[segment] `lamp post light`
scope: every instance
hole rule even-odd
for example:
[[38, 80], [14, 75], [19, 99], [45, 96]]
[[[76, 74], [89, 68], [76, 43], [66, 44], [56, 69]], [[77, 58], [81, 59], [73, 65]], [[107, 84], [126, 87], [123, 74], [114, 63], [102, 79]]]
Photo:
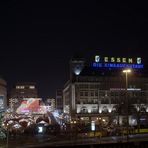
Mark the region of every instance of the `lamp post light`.
[[127, 107], [127, 143], [129, 140], [129, 135], [128, 137], [129, 131], [129, 117], [128, 119], [129, 111], [129, 102], [127, 94], [128, 90], [127, 92], [128, 86], [128, 73], [131, 73], [131, 69], [126, 69], [122, 71], [124, 72], [122, 73], [125, 73], [126, 79], [126, 84], [125, 88], [127, 89], [125, 89], [126, 93], [126, 97], [125, 95], [126, 99], [126, 101], [127, 105], [126, 103]]

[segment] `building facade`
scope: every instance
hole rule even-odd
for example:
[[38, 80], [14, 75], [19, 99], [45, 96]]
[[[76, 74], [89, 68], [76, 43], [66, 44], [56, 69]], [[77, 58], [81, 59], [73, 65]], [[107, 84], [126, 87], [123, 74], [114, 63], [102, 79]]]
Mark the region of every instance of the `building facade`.
[[58, 89], [56, 92], [56, 109], [60, 111], [64, 110], [63, 109], [63, 90], [62, 89]]
[[[126, 90], [126, 84], [125, 74], [121, 73], [124, 67], [111, 70], [109, 66], [106, 70], [103, 66], [103, 69], [99, 67], [92, 67], [92, 62], [91, 64], [81, 59], [72, 59], [70, 65], [70, 80], [65, 84], [63, 92], [63, 96], [64, 112], [70, 115], [71, 120], [85, 120], [86, 122], [95, 121], [99, 123], [100, 118], [107, 123], [111, 122], [117, 124], [123, 125], [127, 119], [127, 113], [130, 126], [131, 125], [137, 125], [138, 120], [138, 116], [140, 113], [140, 119], [141, 124], [147, 124], [148, 122], [147, 114], [148, 110], [148, 78], [146, 77], [137, 76], [134, 72], [136, 73], [133, 67], [133, 73], [129, 74], [128, 79], [128, 86]], [[138, 67], [140, 65], [127, 65], [131, 67], [134, 66]], [[97, 64], [101, 66], [101, 63], [95, 63]], [[143, 67], [143, 65], [140, 66]], [[140, 71], [140, 69], [137, 70]]]
[[56, 107], [55, 99], [53, 98], [47, 98], [45, 102], [47, 110], [50, 112], [51, 112], [55, 111]]
[[15, 109], [20, 105], [24, 98], [38, 98], [38, 92], [36, 86], [36, 84], [31, 82], [26, 82], [24, 83], [17, 83], [11, 91], [10, 93], [9, 104], [10, 108], [15, 108]]
[[7, 106], [7, 90], [6, 85], [7, 85], [5, 80], [1, 78], [0, 79], [0, 110], [5, 110]]

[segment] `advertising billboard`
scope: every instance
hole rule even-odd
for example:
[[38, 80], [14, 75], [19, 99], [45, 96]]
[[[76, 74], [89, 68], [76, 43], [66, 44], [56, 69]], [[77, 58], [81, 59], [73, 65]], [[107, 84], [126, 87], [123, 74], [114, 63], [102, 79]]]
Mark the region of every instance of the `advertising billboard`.
[[23, 101], [22, 101], [20, 106], [18, 107], [16, 111], [18, 114], [29, 113], [35, 113], [39, 112], [40, 106], [39, 101], [41, 100], [38, 98], [25, 98], [27, 99], [23, 99]]

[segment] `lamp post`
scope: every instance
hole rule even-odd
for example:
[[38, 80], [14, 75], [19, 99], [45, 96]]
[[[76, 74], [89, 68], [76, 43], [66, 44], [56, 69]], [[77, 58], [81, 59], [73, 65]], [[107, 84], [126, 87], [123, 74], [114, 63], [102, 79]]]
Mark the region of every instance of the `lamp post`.
[[8, 148], [9, 140], [8, 142], [9, 138], [8, 140], [9, 136], [9, 127], [8, 129], [9, 124], [7, 122], [7, 137], [6, 144], [6, 148]]
[[123, 70], [123, 73], [125, 73], [126, 79], [126, 84], [125, 89], [126, 87], [125, 91], [126, 89], [126, 99], [127, 103], [126, 101], [127, 105], [126, 103], [127, 107], [127, 143], [129, 140], [129, 135], [128, 137], [129, 132], [128, 134], [129, 130], [129, 117], [128, 119], [129, 111], [129, 102], [127, 94], [128, 84], [128, 73], [131, 73], [131, 69], [127, 69]]

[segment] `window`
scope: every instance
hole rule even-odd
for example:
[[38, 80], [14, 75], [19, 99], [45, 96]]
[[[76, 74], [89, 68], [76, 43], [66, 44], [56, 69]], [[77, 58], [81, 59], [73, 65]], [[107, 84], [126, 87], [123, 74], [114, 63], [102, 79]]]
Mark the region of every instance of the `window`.
[[85, 96], [88, 96], [88, 92], [85, 92]]
[[93, 113], [97, 113], [98, 111], [98, 109], [96, 108], [92, 108], [91, 111]]
[[88, 103], [92, 103], [93, 100], [92, 99], [88, 99]]
[[30, 89], [35, 89], [35, 86], [29, 86]]
[[91, 92], [91, 96], [94, 96], [94, 92]]
[[102, 112], [104, 113], [108, 113], [108, 109], [107, 106], [103, 106]]
[[96, 99], [93, 100], [94, 103], [98, 103], [98, 100]]
[[81, 90], [80, 95], [81, 96], [83, 96], [83, 92]]
[[16, 89], [24, 89], [26, 87], [22, 86], [16, 86]]
[[26, 88], [24, 86], [20, 86], [21, 90], [22, 89]]
[[98, 92], [96, 90], [95, 92], [95, 96], [98, 96]]
[[16, 85], [16, 89], [19, 89], [21, 87], [17, 86]]

